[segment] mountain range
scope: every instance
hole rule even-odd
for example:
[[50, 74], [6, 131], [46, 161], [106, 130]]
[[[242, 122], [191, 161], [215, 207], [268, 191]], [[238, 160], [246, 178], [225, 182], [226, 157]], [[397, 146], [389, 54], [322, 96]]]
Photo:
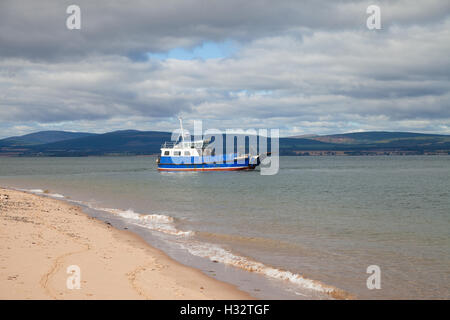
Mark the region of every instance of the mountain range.
[[[159, 154], [161, 144], [165, 141], [170, 141], [171, 133], [167, 132], [151, 131], [124, 130], [100, 134], [81, 132], [49, 131], [42, 131], [21, 136], [15, 136], [0, 140], [0, 156], [93, 156], [116, 155], [150, 155]], [[409, 154], [450, 154], [450, 135], [443, 135], [403, 132], [364, 132], [328, 135], [314, 135], [279, 138], [280, 155], [384, 155]]]

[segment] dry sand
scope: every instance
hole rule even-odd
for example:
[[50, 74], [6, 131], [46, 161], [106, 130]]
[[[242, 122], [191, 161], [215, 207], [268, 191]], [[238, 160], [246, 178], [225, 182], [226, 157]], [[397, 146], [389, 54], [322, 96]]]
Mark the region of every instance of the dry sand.
[[[61, 201], [17, 191], [0, 188], [0, 299], [248, 299], [252, 297], [233, 286], [208, 277], [200, 271], [183, 265], [171, 259], [162, 252], [150, 246], [136, 235], [129, 232], [116, 229], [83, 213], [80, 208]], [[72, 265], [80, 266], [81, 273], [81, 289], [68, 289], [66, 283], [68, 277], [67, 268]]]

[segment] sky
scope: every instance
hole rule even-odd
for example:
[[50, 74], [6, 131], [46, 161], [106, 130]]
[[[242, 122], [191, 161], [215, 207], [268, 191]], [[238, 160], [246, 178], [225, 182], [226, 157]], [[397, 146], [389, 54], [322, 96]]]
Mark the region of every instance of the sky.
[[[138, 0], [132, 1], [92, 0], [42, 0], [38, 1], [0, 0], [0, 138], [45, 130], [104, 132], [126, 129], [170, 131], [178, 127], [178, 117], [182, 117], [188, 130], [194, 120], [202, 120], [204, 129], [241, 129], [278, 128], [282, 136], [370, 131], [403, 131], [450, 134], [450, 0], [391, 0], [383, 1], [329, 0], [284, 1], [264, 0]], [[77, 4], [81, 10], [81, 29], [69, 30], [66, 26], [67, 6]], [[366, 23], [370, 15], [365, 11], [370, 4], [379, 6], [381, 14], [381, 30], [368, 30]]]

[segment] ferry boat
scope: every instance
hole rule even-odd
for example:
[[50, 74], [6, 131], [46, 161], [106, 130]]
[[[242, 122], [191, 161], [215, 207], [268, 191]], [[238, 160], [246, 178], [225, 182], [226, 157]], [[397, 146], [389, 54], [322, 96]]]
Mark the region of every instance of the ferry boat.
[[261, 159], [260, 155], [243, 154], [239, 153], [222, 154], [216, 155], [214, 149], [209, 146], [210, 140], [185, 141], [182, 120], [179, 118], [181, 130], [181, 141], [177, 142], [165, 142], [161, 147], [161, 154], [157, 160], [158, 170], [163, 171], [224, 171], [247, 170], [254, 170], [260, 163]]

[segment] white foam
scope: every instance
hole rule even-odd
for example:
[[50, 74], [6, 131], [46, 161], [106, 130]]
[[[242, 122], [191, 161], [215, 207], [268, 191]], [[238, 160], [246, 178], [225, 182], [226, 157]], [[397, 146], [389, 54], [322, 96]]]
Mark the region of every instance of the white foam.
[[65, 196], [60, 194], [55, 193], [53, 194], [48, 194], [48, 196], [55, 198], [65, 198]]
[[170, 216], [155, 214], [150, 214], [148, 215], [134, 212], [132, 209], [124, 210], [115, 209], [109, 208], [104, 208], [90, 207], [97, 210], [106, 211], [122, 217], [126, 219], [132, 220], [137, 225], [153, 230], [176, 236], [189, 236], [194, 233], [191, 231], [186, 231], [178, 230], [174, 225], [174, 219]]
[[44, 193], [44, 190], [40, 189], [32, 189], [28, 190], [24, 189], [24, 191], [27, 191], [33, 193]]
[[40, 189], [30, 189], [16, 188], [12, 187], [10, 188], [18, 191], [20, 191], [32, 193], [44, 193], [44, 190]]
[[26, 189], [16, 188], [16, 190], [23, 191], [35, 194], [39, 194], [40, 195], [42, 194], [50, 197], [57, 198], [65, 198], [65, 196], [61, 194], [55, 193], [45, 193], [48, 192], [41, 189]]
[[229, 251], [219, 246], [211, 244], [196, 242], [181, 245], [192, 254], [200, 257], [207, 258], [212, 261], [216, 261], [227, 265], [231, 265], [248, 271], [258, 273], [274, 279], [288, 281], [303, 288], [314, 290], [323, 293], [332, 293], [335, 289], [331, 287], [324, 285], [319, 282], [305, 278], [299, 274], [295, 274], [289, 271], [285, 271], [274, 268], [241, 256], [236, 255]]

